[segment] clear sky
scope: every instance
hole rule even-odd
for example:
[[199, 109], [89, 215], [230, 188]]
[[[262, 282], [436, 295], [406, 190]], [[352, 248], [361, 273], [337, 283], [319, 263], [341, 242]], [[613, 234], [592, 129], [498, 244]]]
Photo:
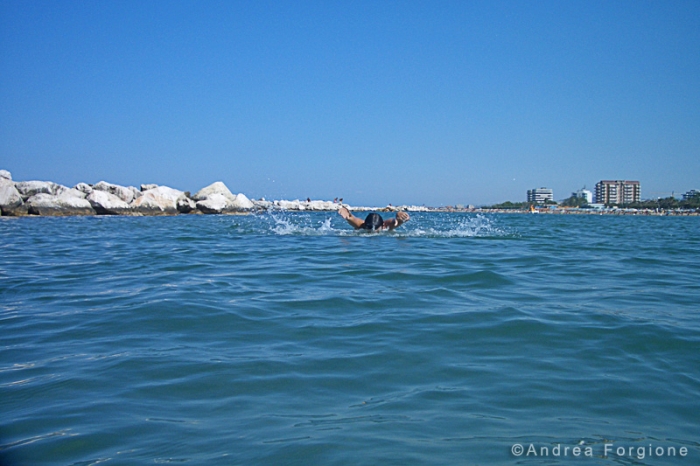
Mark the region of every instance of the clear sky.
[[51, 180], [67, 185], [104, 180], [125, 185], [156, 183], [193, 192], [217, 180], [254, 199], [341, 198], [354, 205], [414, 204], [431, 206], [524, 201], [527, 189], [548, 186], [559, 200], [585, 185], [590, 189], [601, 179], [640, 180], [643, 199], [700, 189], [700, 1], [594, 1], [380, 1], [232, 1], [30, 1], [0, 0], [0, 168], [11, 171], [15, 180]]

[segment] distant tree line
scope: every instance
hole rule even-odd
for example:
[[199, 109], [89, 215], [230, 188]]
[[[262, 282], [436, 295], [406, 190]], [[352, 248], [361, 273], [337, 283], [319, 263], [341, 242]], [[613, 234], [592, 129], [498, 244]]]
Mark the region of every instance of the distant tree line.
[[527, 202], [518, 202], [514, 203], [510, 201], [505, 202], [500, 204], [496, 204], [491, 206], [487, 206], [486, 208], [494, 209], [507, 210], [523, 210], [528, 209], [531, 203]]
[[577, 207], [579, 208], [588, 206], [588, 203], [586, 199], [582, 197], [572, 196], [562, 201], [561, 205], [565, 207]]
[[[530, 202], [515, 202], [507, 201], [502, 203], [484, 207], [490, 209], [509, 210], [528, 210], [532, 206], [539, 206], [543, 205], [547, 206], [558, 205], [558, 203], [554, 201], [546, 199], [543, 204], [538, 204]], [[568, 205], [563, 203], [562, 203], [562, 205]], [[583, 201], [585, 202], [585, 198]]]
[[645, 209], [661, 209], [665, 210], [674, 209], [700, 209], [700, 194], [697, 194], [687, 199], [680, 200], [673, 197], [661, 198], [654, 200], [648, 200], [627, 204], [620, 206], [624, 208]]

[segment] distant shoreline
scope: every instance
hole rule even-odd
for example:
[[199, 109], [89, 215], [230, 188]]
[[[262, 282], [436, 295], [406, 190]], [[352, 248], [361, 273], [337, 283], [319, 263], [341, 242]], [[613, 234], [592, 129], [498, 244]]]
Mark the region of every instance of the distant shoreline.
[[[660, 217], [695, 217], [700, 216], [700, 212], [694, 211], [639, 211], [633, 212], [620, 209], [595, 210], [557, 209], [538, 212], [538, 215], [595, 216], [634, 216], [647, 217], [651, 216]], [[409, 206], [367, 207], [354, 207], [343, 204], [351, 210], [358, 212], [393, 212], [402, 210], [415, 213], [461, 213], [509, 215], [533, 215], [528, 211], [523, 210], [489, 209], [478, 208], [470, 209], [462, 209], [441, 207], [437, 208], [427, 207], [413, 208]], [[209, 215], [199, 211], [194, 211], [187, 213], [162, 213], [157, 215], [144, 213], [114, 214], [73, 214], [67, 213], [47, 215], [25, 213], [20, 215], [0, 215], [1, 219], [14, 218], [78, 217], [139, 217], [158, 216], [165, 217], [199, 215]], [[336, 212], [338, 209], [306, 209], [301, 206], [301, 208], [255, 208], [243, 211], [220, 212], [219, 215], [250, 215], [279, 212], [292, 213], [325, 212]], [[287, 203], [302, 202], [300, 201], [281, 201]]]
[[700, 216], [700, 209], [634, 209], [624, 208], [588, 209], [571, 207], [539, 208], [534, 210], [452, 206], [440, 207], [430, 207], [413, 205], [387, 206], [381, 207], [351, 206], [339, 199], [329, 200], [251, 200], [244, 193], [233, 194], [223, 182], [215, 182], [201, 189], [195, 195], [165, 186], [153, 184], [143, 184], [139, 187], [117, 185], [103, 181], [93, 184], [80, 183], [72, 188], [48, 181], [13, 181], [10, 171], [0, 170], [0, 216], [5, 217], [21, 217], [126, 216], [161, 216], [213, 214], [241, 215], [264, 212], [335, 212], [342, 206], [356, 212], [394, 212], [398, 211], [419, 212], [441, 212], [501, 214], [589, 215], [638, 216]]
[[[700, 216], [700, 212], [696, 210], [658, 210], [660, 211], [646, 210], [616, 209], [583, 209], [569, 208], [567, 209], [549, 209], [537, 211], [537, 214], [550, 215], [597, 215], [620, 216]], [[443, 212], [458, 212], [481, 213], [510, 214], [522, 214], [533, 215], [529, 210], [504, 209], [491, 209], [483, 208], [465, 209], [437, 208], [430, 211]]]

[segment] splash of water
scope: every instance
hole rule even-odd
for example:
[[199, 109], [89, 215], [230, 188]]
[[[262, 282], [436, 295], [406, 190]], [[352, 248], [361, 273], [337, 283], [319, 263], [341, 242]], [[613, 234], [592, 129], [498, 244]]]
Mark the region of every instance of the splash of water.
[[500, 237], [509, 235], [508, 232], [498, 227], [493, 219], [483, 215], [479, 215], [468, 217], [445, 214], [428, 215], [418, 218], [396, 230], [371, 233], [363, 230], [354, 230], [344, 224], [334, 229], [332, 217], [327, 217], [319, 221], [309, 214], [276, 214], [265, 216], [274, 223], [269, 224], [269, 231], [277, 235], [341, 236], [389, 235], [397, 237], [463, 238], [468, 237]]
[[271, 227], [271, 231], [278, 235], [332, 235], [341, 234], [341, 231], [334, 229], [331, 224], [331, 218], [329, 217], [321, 221], [314, 224], [310, 217], [305, 215], [297, 215], [285, 216], [277, 214], [273, 214], [268, 217], [274, 222], [274, 226]]

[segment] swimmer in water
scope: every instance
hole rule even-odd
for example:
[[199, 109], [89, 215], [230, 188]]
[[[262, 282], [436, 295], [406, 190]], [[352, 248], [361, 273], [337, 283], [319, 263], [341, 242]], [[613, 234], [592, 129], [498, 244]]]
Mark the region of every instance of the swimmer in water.
[[354, 229], [379, 230], [393, 230], [409, 220], [410, 220], [410, 216], [405, 212], [397, 212], [397, 213], [395, 218], [384, 221], [380, 215], [376, 213], [370, 213], [364, 221], [350, 213], [346, 207], [341, 206], [338, 211], [341, 217], [345, 219]]

